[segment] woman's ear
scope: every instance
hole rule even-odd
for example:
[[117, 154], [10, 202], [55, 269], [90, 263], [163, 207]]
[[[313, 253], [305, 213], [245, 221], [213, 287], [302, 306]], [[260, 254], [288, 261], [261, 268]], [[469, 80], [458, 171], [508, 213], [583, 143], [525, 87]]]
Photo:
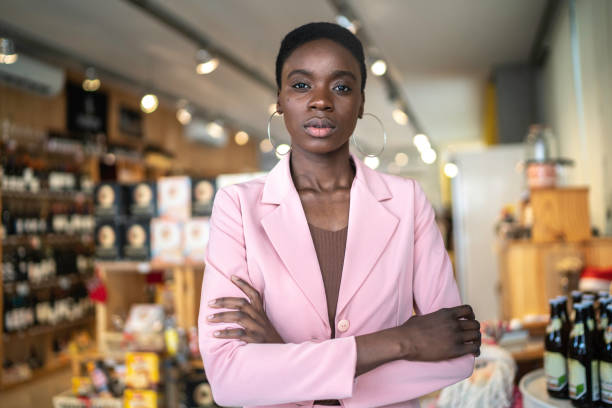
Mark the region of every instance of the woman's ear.
[[282, 115], [283, 112], [282, 107], [280, 102], [280, 98], [277, 97], [276, 108], [276, 113], [277, 111], [279, 115]]

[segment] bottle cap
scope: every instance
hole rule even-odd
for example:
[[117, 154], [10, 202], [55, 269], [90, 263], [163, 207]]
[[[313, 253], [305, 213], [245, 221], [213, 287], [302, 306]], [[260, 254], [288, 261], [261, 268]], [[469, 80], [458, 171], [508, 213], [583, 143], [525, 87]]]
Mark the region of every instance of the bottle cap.
[[571, 296], [573, 296], [571, 297], [578, 296], [582, 295], [582, 292], [578, 290], [574, 290], [571, 292]]
[[585, 300], [589, 300], [593, 301], [595, 300], [595, 296], [594, 294], [586, 293], [587, 294], [583, 294], [582, 299]]
[[608, 302], [606, 306], [606, 310], [611, 313], [612, 313], [612, 302]]
[[557, 299], [562, 302], [565, 301], [567, 301], [567, 296], [563, 295], [559, 295], [558, 297], [557, 295]]

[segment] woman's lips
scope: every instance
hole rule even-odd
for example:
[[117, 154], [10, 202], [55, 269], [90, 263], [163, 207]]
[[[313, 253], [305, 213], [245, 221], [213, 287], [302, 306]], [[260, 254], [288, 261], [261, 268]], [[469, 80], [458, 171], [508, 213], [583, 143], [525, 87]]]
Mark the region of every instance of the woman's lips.
[[306, 133], [313, 137], [325, 137], [332, 133], [335, 129], [336, 128], [326, 127], [320, 127], [308, 126], [310, 127], [305, 127], [306, 131]]

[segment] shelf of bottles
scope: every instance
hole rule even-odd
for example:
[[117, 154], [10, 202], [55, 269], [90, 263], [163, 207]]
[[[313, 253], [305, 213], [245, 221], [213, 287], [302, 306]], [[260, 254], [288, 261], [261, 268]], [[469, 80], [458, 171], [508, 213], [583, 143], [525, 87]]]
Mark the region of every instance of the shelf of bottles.
[[[83, 172], [78, 161], [70, 160], [64, 155], [56, 158], [51, 152], [33, 153], [17, 149], [9, 152], [3, 151], [1, 159], [1, 223], [0, 237], [2, 244], [1, 258], [2, 264], [2, 339], [0, 346], [2, 361], [2, 374], [0, 378], [0, 388], [34, 378], [33, 374], [46, 372], [66, 364], [67, 359], [59, 359], [74, 333], [93, 326], [94, 318], [93, 306], [89, 298], [86, 283], [93, 273], [93, 232], [94, 226], [92, 193], [94, 184], [89, 174]], [[18, 374], [25, 371], [29, 374]]]

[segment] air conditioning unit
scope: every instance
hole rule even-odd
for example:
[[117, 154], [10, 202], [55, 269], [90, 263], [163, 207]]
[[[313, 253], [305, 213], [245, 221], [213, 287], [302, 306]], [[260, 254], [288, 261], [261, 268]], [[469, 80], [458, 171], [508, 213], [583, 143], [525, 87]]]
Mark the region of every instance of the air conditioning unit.
[[223, 147], [227, 144], [228, 140], [227, 130], [220, 124], [216, 122], [210, 122], [200, 118], [194, 117], [190, 123], [184, 127], [184, 134], [188, 140], [216, 147]]
[[55, 67], [19, 53], [18, 60], [12, 64], [0, 64], [0, 82], [15, 87], [47, 96], [52, 96], [56, 95], [63, 90], [65, 81], [65, 75], [64, 71]]

